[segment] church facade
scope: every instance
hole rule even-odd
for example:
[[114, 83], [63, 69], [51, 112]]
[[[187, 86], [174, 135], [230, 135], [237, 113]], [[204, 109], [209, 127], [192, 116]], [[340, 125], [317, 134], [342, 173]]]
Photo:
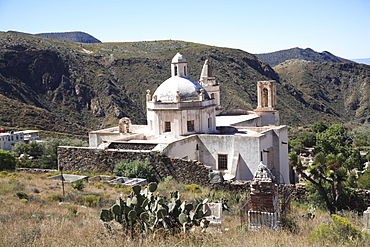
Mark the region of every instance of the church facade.
[[221, 171], [225, 180], [252, 180], [260, 162], [266, 165], [274, 175], [277, 183], [289, 183], [288, 145], [287, 127], [279, 124], [279, 113], [276, 107], [276, 81], [263, 81], [257, 82], [258, 107], [253, 111], [236, 110], [232, 111], [223, 111], [220, 101], [220, 86], [213, 74], [210, 62], [206, 59], [198, 82], [187, 76], [187, 59], [178, 52], [173, 58], [171, 64], [171, 77], [165, 81], [152, 94], [148, 89], [146, 93], [147, 117], [147, 125], [132, 125], [128, 118], [121, 119], [118, 127], [95, 131], [89, 133], [90, 147], [105, 148], [139, 149], [157, 151], [169, 156], [200, 161], [213, 170]]

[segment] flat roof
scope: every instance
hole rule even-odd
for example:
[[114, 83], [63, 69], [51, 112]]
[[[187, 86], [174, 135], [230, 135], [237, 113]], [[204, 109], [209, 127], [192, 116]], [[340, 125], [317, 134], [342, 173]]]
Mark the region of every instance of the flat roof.
[[240, 115], [222, 116], [216, 116], [216, 126], [230, 126], [234, 124], [246, 121], [255, 119], [259, 117], [259, 116], [255, 114], [252, 114], [248, 115]]

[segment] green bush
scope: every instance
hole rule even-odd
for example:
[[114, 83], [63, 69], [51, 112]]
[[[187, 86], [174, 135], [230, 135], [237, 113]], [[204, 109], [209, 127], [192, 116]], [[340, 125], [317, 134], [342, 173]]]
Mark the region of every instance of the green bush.
[[86, 195], [82, 197], [84, 205], [84, 206], [91, 207], [96, 207], [98, 203], [100, 200], [100, 196], [92, 195]]
[[85, 181], [82, 179], [78, 179], [80, 180], [77, 180], [73, 182], [70, 184], [72, 188], [76, 190], [81, 191], [85, 188], [86, 184], [85, 186]]
[[11, 170], [15, 169], [16, 164], [16, 160], [14, 155], [10, 152], [0, 149], [0, 170]]
[[64, 200], [62, 199], [64, 199], [62, 195], [58, 194], [53, 194], [49, 196], [48, 197], [48, 201], [58, 201], [60, 202]]
[[367, 169], [363, 174], [358, 177], [357, 184], [358, 188], [363, 189], [368, 189], [366, 190], [370, 189], [370, 169]]
[[368, 246], [370, 243], [370, 235], [354, 227], [352, 223], [351, 223], [345, 218], [335, 214], [333, 214], [332, 217], [333, 223], [324, 224], [316, 228], [316, 230], [312, 233], [310, 237], [317, 241], [319, 241], [325, 244], [336, 246], [346, 244], [360, 246]]
[[133, 178], [142, 178], [147, 179], [148, 182], [152, 182], [156, 181], [154, 174], [154, 170], [147, 160], [146, 161], [138, 160], [130, 161], [126, 160], [122, 160], [116, 164], [113, 173], [118, 176]]
[[200, 193], [202, 192], [199, 185], [195, 184], [191, 184], [187, 186], [186, 185], [186, 190], [193, 193]]

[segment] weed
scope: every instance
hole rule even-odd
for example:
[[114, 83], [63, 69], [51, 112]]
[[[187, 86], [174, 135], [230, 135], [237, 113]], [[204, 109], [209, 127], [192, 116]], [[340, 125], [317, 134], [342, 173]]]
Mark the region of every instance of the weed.
[[96, 207], [98, 203], [99, 202], [101, 197], [100, 196], [92, 195], [87, 195], [82, 197], [83, 201], [83, 203], [85, 206], [92, 207]]
[[58, 194], [53, 194], [49, 196], [48, 197], [48, 201], [58, 201], [60, 202], [64, 200], [62, 199], [64, 199], [62, 195]]
[[200, 193], [202, 192], [199, 185], [195, 184], [191, 184], [187, 186], [186, 185], [186, 190], [192, 193]]
[[81, 179], [77, 180], [73, 182], [70, 184], [72, 188], [76, 190], [81, 191], [85, 188], [86, 184], [85, 186], [85, 181]]
[[8, 176], [8, 172], [6, 171], [1, 171], [0, 173], [0, 177], [4, 177]]
[[35, 226], [36, 227], [28, 228], [22, 228], [19, 236], [21, 244], [27, 244], [35, 242], [35, 241], [41, 237], [41, 230], [39, 227]]

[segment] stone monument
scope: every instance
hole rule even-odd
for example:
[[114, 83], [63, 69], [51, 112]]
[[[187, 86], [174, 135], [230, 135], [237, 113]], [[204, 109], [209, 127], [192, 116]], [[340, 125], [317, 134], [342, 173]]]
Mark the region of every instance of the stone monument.
[[256, 229], [260, 228], [264, 226], [270, 228], [276, 228], [278, 225], [278, 187], [274, 181], [274, 177], [270, 170], [261, 162], [258, 167], [251, 184], [250, 203], [250, 208], [248, 212], [248, 220], [250, 229]]

